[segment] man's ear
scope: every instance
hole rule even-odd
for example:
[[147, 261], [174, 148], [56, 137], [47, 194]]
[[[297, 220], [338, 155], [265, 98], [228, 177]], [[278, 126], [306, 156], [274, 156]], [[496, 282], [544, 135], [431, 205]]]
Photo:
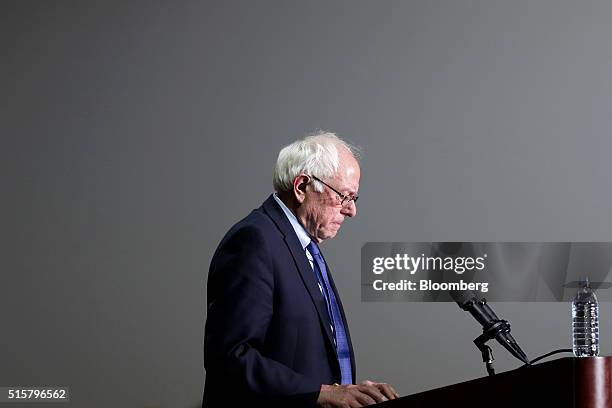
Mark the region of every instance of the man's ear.
[[293, 185], [293, 193], [297, 201], [301, 204], [305, 199], [305, 195], [307, 188], [311, 181], [309, 175], [301, 174], [294, 178]]

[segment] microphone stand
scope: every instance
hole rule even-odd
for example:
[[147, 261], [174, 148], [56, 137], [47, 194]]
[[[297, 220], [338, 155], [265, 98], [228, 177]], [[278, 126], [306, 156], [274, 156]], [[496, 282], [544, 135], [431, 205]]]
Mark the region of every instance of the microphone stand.
[[531, 365], [527, 356], [520, 347], [510, 333], [510, 325], [507, 320], [500, 319], [489, 306], [485, 298], [479, 299], [470, 291], [451, 291], [451, 296], [462, 310], [469, 312], [483, 327], [483, 333], [473, 341], [481, 352], [483, 361], [486, 365], [487, 373], [491, 376], [495, 374], [493, 363], [494, 360], [491, 348], [485, 343], [494, 338], [515, 357], [527, 365]]
[[494, 357], [493, 356], [492, 349], [486, 344], [489, 340], [494, 339], [498, 332], [503, 331], [510, 332], [508, 322], [504, 320], [498, 320], [492, 325], [487, 329], [484, 329], [483, 333], [474, 340], [474, 342], [477, 347], [481, 352], [483, 361], [485, 364], [488, 375], [491, 376], [495, 375], [495, 372], [493, 364]]
[[493, 364], [494, 357], [493, 356], [492, 349], [485, 343], [503, 334], [507, 335], [512, 341], [511, 343], [507, 341], [502, 343], [513, 355], [528, 365], [531, 364], [524, 353], [514, 341], [510, 334], [510, 324], [505, 320], [497, 318], [495, 314], [488, 306], [485, 299], [482, 299], [477, 302], [489, 316], [495, 316], [489, 323], [489, 324], [483, 327], [483, 333], [474, 340], [474, 343], [481, 352], [483, 361], [486, 367], [487, 373], [491, 376], [495, 375]]

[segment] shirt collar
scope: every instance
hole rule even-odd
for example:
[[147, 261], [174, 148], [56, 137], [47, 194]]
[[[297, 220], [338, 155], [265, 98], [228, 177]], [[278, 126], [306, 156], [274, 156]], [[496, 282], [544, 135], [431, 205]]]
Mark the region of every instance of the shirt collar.
[[279, 205], [285, 214], [292, 226], [300, 242], [304, 250], [311, 241], [310, 235], [307, 232], [290, 209], [286, 206], [278, 196], [274, 192], [273, 196], [275, 200]]

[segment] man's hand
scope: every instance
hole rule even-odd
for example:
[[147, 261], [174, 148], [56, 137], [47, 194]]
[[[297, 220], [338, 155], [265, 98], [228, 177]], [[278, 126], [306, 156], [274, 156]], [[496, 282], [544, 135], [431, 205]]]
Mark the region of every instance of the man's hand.
[[392, 399], [396, 399], [400, 396], [389, 384], [383, 383], [378, 383], [367, 380], [355, 385], [322, 385], [317, 403], [320, 407], [327, 408], [356, 408], [379, 403]]

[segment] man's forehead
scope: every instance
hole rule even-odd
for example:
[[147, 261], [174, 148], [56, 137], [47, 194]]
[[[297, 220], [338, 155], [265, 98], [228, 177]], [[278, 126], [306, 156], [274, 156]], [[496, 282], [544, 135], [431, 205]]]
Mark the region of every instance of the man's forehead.
[[345, 163], [340, 166], [338, 174], [338, 182], [341, 183], [341, 188], [350, 190], [357, 191], [359, 187], [360, 169], [358, 164], [355, 159], [354, 163], [349, 164]]
[[344, 172], [346, 176], [350, 178], [351, 177], [358, 176], [359, 171], [359, 167], [357, 166], [347, 166]]
[[340, 162], [340, 170], [347, 176], [359, 176], [360, 171], [360, 167], [358, 162], [351, 153], [344, 155]]

